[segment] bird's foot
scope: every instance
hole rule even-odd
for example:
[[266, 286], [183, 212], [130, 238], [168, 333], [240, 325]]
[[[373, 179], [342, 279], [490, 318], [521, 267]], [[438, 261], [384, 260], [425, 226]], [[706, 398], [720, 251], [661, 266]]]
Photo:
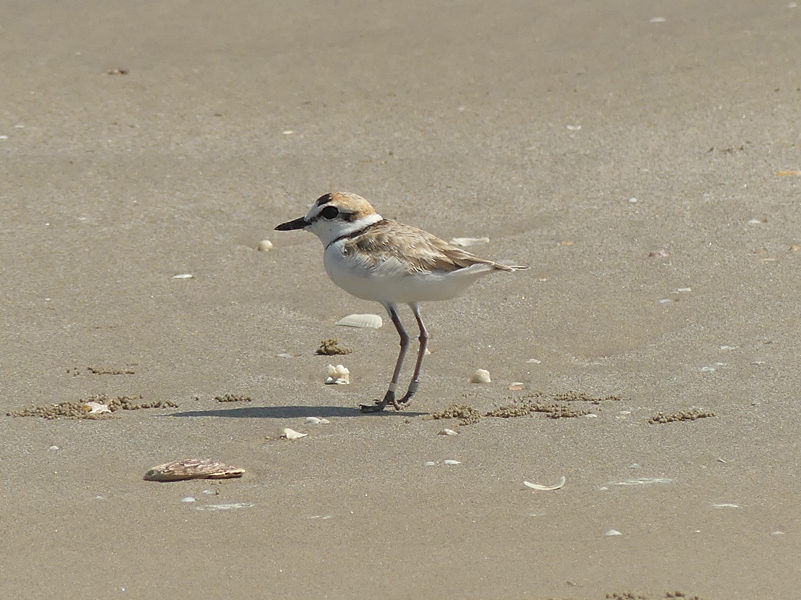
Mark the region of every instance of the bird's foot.
[[395, 394], [391, 391], [387, 391], [386, 395], [381, 401], [377, 401], [373, 404], [361, 404], [360, 407], [362, 413], [371, 413], [382, 412], [388, 404], [392, 404], [396, 410], [400, 410], [400, 407], [398, 403], [395, 399]]
[[411, 401], [412, 397], [414, 396], [416, 392], [418, 387], [418, 381], [413, 381], [410, 385], [406, 393], [402, 398], [397, 401], [398, 404], [408, 405]]

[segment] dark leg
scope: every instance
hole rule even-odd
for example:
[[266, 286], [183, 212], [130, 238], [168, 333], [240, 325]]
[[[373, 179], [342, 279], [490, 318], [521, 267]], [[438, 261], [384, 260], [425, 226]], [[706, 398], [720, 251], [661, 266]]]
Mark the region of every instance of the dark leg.
[[423, 359], [426, 351], [428, 339], [428, 333], [423, 322], [419, 311], [419, 307], [417, 303], [409, 304], [418, 323], [419, 331], [419, 349], [416, 364], [411, 383], [405, 395], [398, 401], [401, 405], [408, 403], [417, 391]]
[[395, 393], [399, 377], [403, 363], [409, 344], [409, 337], [404, 328], [400, 320], [395, 306], [387, 303], [386, 308], [400, 336], [400, 350], [391, 382], [383, 400], [377, 401], [371, 405], [364, 404], [360, 405], [361, 411], [365, 413], [379, 412], [383, 411], [387, 404], [392, 404], [396, 410], [401, 409], [395, 399]]

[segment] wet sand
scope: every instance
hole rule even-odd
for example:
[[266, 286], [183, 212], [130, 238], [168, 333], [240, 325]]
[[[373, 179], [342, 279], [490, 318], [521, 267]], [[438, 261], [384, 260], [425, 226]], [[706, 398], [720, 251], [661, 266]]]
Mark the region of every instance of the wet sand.
[[[798, 594], [801, 518], [799, 511], [799, 268], [801, 176], [777, 174], [801, 169], [801, 9], [788, 2], [396, 3], [215, 3], [3, 3], [0, 36], [0, 307], [0, 475], [0, 598], [308, 598], [599, 599], [633, 593], [655, 600], [675, 591], [705, 599], [791, 598]], [[363, 194], [384, 215], [442, 236], [490, 237], [476, 254], [528, 264], [530, 271], [486, 277], [459, 300], [422, 306], [432, 338], [419, 394], [406, 411], [362, 416], [356, 405], [383, 395], [397, 353], [397, 337], [387, 319], [379, 331], [336, 327], [341, 316], [382, 310], [334, 287], [323, 272], [320, 242], [312, 235], [272, 231], [330, 189]], [[458, 403], [486, 413], [534, 393], [617, 399], [565, 404], [597, 415], [552, 419], [542, 412], [463, 425], [429, 416]], [[121, 410], [102, 420], [5, 416], [7, 412], [101, 395], [176, 403], [179, 407]], [[160, 483], [142, 480], [153, 465], [188, 457], [210, 458], [247, 469], [243, 479]], [[315, 355], [320, 341], [331, 337], [355, 350], [342, 358]], [[330, 362], [350, 368], [350, 386], [323, 385]], [[650, 419], [695, 408], [714, 417], [658, 423]], [[564, 475], [560, 490], [531, 492], [522, 481], [553, 485]], [[276, 439], [286, 426], [309, 434], [296, 442]], [[467, 383], [476, 368], [490, 370], [492, 384]], [[248, 396], [251, 402], [216, 402], [224, 394]], [[254, 249], [266, 237], [275, 245], [268, 253]], [[328, 425], [306, 425], [307, 416], [327, 418]]]

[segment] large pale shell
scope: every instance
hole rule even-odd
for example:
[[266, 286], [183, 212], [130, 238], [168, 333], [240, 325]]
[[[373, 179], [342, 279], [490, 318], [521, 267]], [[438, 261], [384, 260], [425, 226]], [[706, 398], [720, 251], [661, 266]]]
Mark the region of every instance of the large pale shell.
[[487, 243], [490, 241], [488, 237], [473, 238], [469, 237], [461, 237], [457, 238], [452, 238], [449, 243], [463, 247], [468, 247]]
[[471, 376], [470, 381], [472, 383], [490, 383], [491, 381], [490, 374], [487, 370], [479, 369]]
[[284, 428], [283, 431], [282, 437], [289, 440], [294, 440], [299, 439], [308, 435], [309, 434], [299, 432], [289, 428]]
[[374, 314], [352, 314], [342, 318], [335, 325], [362, 328], [373, 328], [377, 329], [383, 326], [383, 321], [381, 316]]
[[327, 368], [328, 370], [328, 376], [326, 380], [326, 384], [335, 384], [340, 385], [349, 384], [349, 370], [342, 365], [338, 365], [334, 366], [329, 364]]
[[546, 486], [538, 484], [531, 483], [527, 481], [523, 481], [524, 485], [534, 490], [541, 491], [551, 491], [559, 489], [565, 485], [566, 481], [566, 476], [561, 476], [559, 483], [553, 486]]
[[245, 473], [244, 469], [234, 467], [220, 462], [216, 462], [209, 459], [185, 459], [160, 465], [152, 468], [145, 474], [144, 479], [151, 481], [174, 481], [205, 478], [212, 479], [234, 478], [240, 477]]

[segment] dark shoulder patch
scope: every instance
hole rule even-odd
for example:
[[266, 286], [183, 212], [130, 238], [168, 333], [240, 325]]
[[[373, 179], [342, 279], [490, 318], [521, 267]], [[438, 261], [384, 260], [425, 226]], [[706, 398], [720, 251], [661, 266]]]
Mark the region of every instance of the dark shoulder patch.
[[320, 206], [329, 203], [332, 199], [332, 195], [329, 193], [322, 196], [316, 200], [315, 204], [316, 206]]

